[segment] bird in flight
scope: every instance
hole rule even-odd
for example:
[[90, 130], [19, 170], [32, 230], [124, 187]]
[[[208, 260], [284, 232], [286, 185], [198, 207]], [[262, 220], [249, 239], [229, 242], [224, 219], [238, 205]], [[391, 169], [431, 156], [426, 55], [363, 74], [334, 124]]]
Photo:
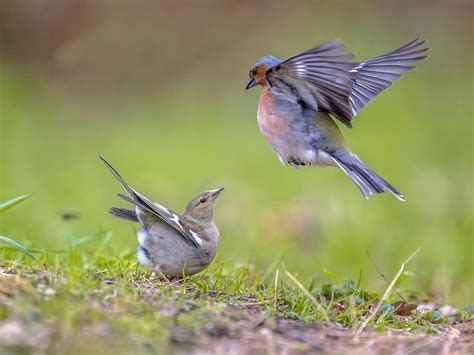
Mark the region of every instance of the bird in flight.
[[294, 167], [310, 165], [326, 165], [339, 167], [358, 187], [366, 199], [372, 195], [388, 191], [400, 200], [404, 200], [404, 196], [385, 180], [373, 171], [355, 154], [351, 152], [334, 118], [351, 128], [353, 119], [370, 101], [400, 78], [403, 72], [414, 69], [416, 63], [426, 58], [429, 50], [424, 39], [418, 38], [389, 53], [361, 62], [353, 62], [354, 55], [347, 52], [345, 44], [338, 40], [333, 40], [284, 60], [271, 56], [265, 56], [259, 59], [250, 71], [246, 90], [258, 85], [263, 87], [258, 106], [257, 118], [260, 131], [284, 165], [288, 164]]

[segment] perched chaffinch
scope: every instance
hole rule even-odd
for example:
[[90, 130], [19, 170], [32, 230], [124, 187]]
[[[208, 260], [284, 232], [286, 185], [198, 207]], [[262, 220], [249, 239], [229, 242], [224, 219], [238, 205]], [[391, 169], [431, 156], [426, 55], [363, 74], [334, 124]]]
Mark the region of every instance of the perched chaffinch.
[[246, 90], [260, 84], [263, 88], [258, 105], [258, 124], [261, 132], [284, 165], [288, 164], [294, 167], [305, 165], [330, 165], [338, 167], [353, 180], [366, 198], [374, 194], [390, 191], [398, 200], [404, 200], [403, 195], [381, 177], [365, 165], [363, 161], [350, 150], [339, 128], [333, 119], [337, 119], [350, 128], [355, 115], [365, 107], [369, 101], [391, 85], [403, 72], [414, 68], [415, 63], [427, 57], [426, 40], [417, 39], [387, 54], [379, 56], [363, 62], [353, 62], [354, 55], [346, 52], [346, 46], [338, 40], [331, 41], [284, 60], [271, 56], [265, 56], [259, 59], [249, 73], [250, 79], [247, 84]]
[[124, 200], [134, 205], [134, 210], [114, 207], [109, 210], [110, 214], [116, 218], [139, 223], [141, 226], [137, 233], [139, 245], [137, 252], [137, 258], [142, 265], [149, 267], [165, 276], [177, 277], [196, 274], [204, 269], [211, 263], [220, 244], [220, 234], [213, 220], [213, 214], [214, 204], [217, 198], [224, 189], [220, 188], [204, 191], [192, 199], [188, 204], [183, 214], [181, 215], [147, 198], [129, 186], [112, 166], [103, 158], [99, 157], [129, 195], [117, 194]]

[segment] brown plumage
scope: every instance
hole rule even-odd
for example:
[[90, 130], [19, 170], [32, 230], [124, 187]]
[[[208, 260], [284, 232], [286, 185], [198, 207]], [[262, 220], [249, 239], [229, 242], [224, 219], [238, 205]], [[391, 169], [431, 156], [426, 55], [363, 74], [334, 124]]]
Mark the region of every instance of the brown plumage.
[[114, 168], [104, 159], [99, 157], [129, 195], [127, 196], [119, 194], [121, 198], [134, 205], [134, 210], [114, 207], [109, 210], [111, 215], [120, 219], [140, 223], [140, 228], [137, 233], [139, 245], [137, 256], [139, 262], [163, 274], [175, 277], [194, 274], [201, 271], [211, 263], [220, 243], [220, 234], [213, 220], [213, 211], [215, 201], [224, 188], [205, 191], [194, 197], [187, 205], [185, 212], [181, 215], [152, 201], [129, 186]]

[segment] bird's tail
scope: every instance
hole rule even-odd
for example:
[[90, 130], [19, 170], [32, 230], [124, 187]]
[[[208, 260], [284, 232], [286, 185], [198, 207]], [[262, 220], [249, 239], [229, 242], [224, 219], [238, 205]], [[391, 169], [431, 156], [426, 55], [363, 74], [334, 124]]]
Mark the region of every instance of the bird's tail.
[[404, 196], [385, 180], [373, 171], [361, 160], [355, 155], [348, 153], [348, 155], [343, 158], [331, 155], [336, 165], [343, 170], [345, 174], [349, 176], [361, 191], [364, 196], [367, 200], [371, 195], [382, 193], [388, 191], [400, 201], [405, 201]]
[[109, 213], [114, 217], [128, 221], [137, 222], [139, 222], [138, 218], [135, 212], [135, 211], [122, 208], [113, 207], [109, 209]]

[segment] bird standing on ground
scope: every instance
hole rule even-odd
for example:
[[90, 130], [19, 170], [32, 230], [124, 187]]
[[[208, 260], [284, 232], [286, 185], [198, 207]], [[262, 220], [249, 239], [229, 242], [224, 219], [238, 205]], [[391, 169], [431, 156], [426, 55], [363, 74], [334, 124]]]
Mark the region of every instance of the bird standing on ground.
[[350, 128], [355, 115], [365, 107], [369, 101], [391, 85], [403, 72], [414, 68], [415, 63], [427, 57], [426, 41], [419, 38], [402, 47], [384, 55], [362, 62], [353, 62], [354, 55], [346, 52], [346, 46], [338, 40], [331, 41], [282, 61], [272, 56], [265, 56], [259, 59], [249, 73], [250, 79], [247, 84], [246, 90], [260, 84], [263, 88], [258, 107], [258, 122], [261, 133], [272, 147], [282, 163], [296, 167], [306, 165], [330, 165], [338, 167], [353, 180], [366, 198], [374, 194], [390, 191], [398, 200], [404, 200], [403, 195], [381, 177], [365, 165], [359, 157], [351, 152], [339, 128], [332, 117], [337, 119]]
[[117, 194], [121, 198], [135, 206], [134, 210], [114, 207], [109, 210], [110, 214], [116, 218], [139, 223], [141, 226], [137, 233], [139, 245], [137, 255], [139, 262], [166, 276], [176, 277], [193, 275], [203, 270], [211, 263], [220, 244], [220, 234], [213, 220], [213, 214], [214, 204], [217, 198], [223, 190], [223, 188], [205, 191], [193, 198], [186, 207], [185, 212], [181, 215], [152, 201], [129, 186], [114, 168], [105, 159], [99, 157], [129, 195]]

